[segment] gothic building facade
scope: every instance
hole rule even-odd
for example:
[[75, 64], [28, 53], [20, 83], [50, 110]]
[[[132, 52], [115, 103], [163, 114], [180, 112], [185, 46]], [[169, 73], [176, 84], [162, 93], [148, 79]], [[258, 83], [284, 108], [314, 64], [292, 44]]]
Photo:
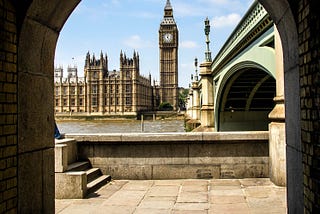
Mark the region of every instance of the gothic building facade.
[[148, 78], [141, 76], [139, 70], [139, 56], [135, 51], [132, 58], [128, 58], [121, 51], [120, 58], [120, 71], [108, 71], [108, 59], [106, 55], [101, 54], [99, 59], [96, 59], [94, 55], [92, 57], [87, 53], [84, 70], [84, 78], [78, 77], [77, 68], [73, 68], [69, 67], [67, 71], [68, 74], [66, 78], [63, 77], [63, 68], [55, 68], [55, 110], [56, 114], [63, 113], [73, 114], [74, 113], [85, 113], [91, 115], [136, 115], [138, 111], [153, 110], [153, 88], [151, 85], [151, 76]]
[[173, 9], [169, 0], [167, 0], [164, 10], [164, 16], [159, 29], [159, 46], [160, 82], [151, 84], [151, 75], [147, 78], [140, 75], [139, 56], [135, 51], [132, 58], [127, 58], [121, 51], [120, 58], [120, 71], [108, 71], [108, 59], [106, 55], [100, 54], [100, 58], [96, 59], [94, 55], [91, 57], [89, 53], [87, 54], [84, 69], [84, 77], [78, 77], [77, 68], [68, 67], [67, 72], [67, 77], [63, 78], [63, 68], [55, 68], [55, 90], [54, 94], [55, 100], [55, 114], [65, 114], [84, 113], [90, 115], [136, 115], [141, 111], [146, 111], [157, 110], [160, 104], [165, 102], [170, 103], [174, 110], [178, 110], [178, 41], [178, 29], [173, 16]]

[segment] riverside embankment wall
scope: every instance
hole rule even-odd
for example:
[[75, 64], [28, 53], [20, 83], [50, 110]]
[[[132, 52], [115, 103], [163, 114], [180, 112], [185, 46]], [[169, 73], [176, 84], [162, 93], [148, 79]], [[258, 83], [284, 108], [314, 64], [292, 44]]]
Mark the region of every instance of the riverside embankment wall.
[[109, 174], [115, 179], [168, 179], [191, 178], [234, 178], [257, 177], [269, 177], [269, 161], [268, 132], [257, 132], [230, 132], [208, 133], [160, 133], [154, 134], [150, 133], [120, 134], [66, 134], [66, 138], [73, 138], [77, 141], [79, 159], [89, 159], [93, 167], [98, 167], [102, 170], [104, 174]]

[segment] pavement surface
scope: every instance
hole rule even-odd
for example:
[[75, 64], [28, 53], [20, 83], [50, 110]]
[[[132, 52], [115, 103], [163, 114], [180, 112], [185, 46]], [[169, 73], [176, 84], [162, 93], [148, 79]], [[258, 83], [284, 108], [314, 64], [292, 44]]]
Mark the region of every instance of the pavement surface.
[[244, 213], [256, 214], [287, 213], [286, 202], [286, 188], [276, 186], [267, 178], [249, 179], [217, 179], [203, 180], [193, 179], [171, 180], [114, 180], [109, 183], [90, 195], [85, 199], [55, 200], [55, 212], [61, 214], [85, 214], [89, 213], [96, 214], [170, 214], [213, 214], [217, 213], [221, 214]]

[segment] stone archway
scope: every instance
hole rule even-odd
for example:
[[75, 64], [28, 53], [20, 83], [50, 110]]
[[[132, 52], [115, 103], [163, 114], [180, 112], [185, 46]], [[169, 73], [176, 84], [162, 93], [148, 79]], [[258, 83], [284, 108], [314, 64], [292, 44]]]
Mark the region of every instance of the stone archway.
[[[19, 34], [18, 49], [18, 153], [18, 192], [19, 198], [18, 202], [20, 211], [33, 209], [38, 212], [54, 213], [54, 174], [53, 164], [54, 160], [53, 143], [53, 64], [56, 42], [63, 25], [80, 0], [72, 0], [68, 1], [56, 0], [54, 1], [33, 1], [20, 10], [18, 20], [20, 26], [18, 30]], [[303, 191], [301, 147], [300, 136], [299, 75], [298, 38], [296, 25], [288, 0], [259, 0], [269, 13], [277, 26], [282, 39], [284, 58], [285, 82], [287, 143], [288, 205], [289, 211], [301, 213], [303, 209]]]
[[268, 12], [277, 28], [280, 35], [282, 45], [283, 53], [284, 77], [285, 106], [286, 136], [286, 149], [287, 171], [287, 205], [289, 213], [303, 213], [303, 171], [302, 164], [301, 141], [300, 110], [300, 95], [299, 72], [298, 38], [298, 33], [293, 13], [291, 9], [294, 5], [294, 3], [289, 4], [286, 0], [279, 1], [275, 0], [258, 0]]
[[[18, 212], [47, 213], [54, 213], [54, 140], [53, 136], [54, 124], [53, 101], [53, 79], [54, 57], [57, 40], [62, 27], [69, 16], [79, 2], [79, 0], [63, 1], [55, 0], [57, 1], [32, 1], [29, 6], [25, 6], [25, 14], [22, 8], [18, 15], [18, 21], [20, 25], [18, 41], [18, 145]], [[16, 8], [21, 8], [21, 1], [19, 4]]]

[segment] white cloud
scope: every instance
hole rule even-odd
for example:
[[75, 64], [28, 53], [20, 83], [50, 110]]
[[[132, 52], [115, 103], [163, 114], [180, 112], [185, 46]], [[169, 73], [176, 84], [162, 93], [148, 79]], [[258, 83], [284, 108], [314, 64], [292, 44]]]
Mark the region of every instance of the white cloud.
[[214, 17], [212, 21], [214, 29], [215, 28], [232, 27], [239, 23], [240, 19], [241, 21], [241, 17], [240, 15], [235, 13], [231, 13], [231, 14], [224, 16]]
[[177, 2], [174, 7], [174, 14], [179, 17], [192, 16], [199, 16], [203, 14], [203, 10], [202, 10], [198, 8], [194, 7], [195, 6], [184, 2]]
[[189, 48], [187, 49], [196, 48], [197, 47], [197, 43], [193, 41], [181, 41], [180, 43], [180, 47], [183, 48]]
[[146, 41], [142, 39], [139, 35], [134, 35], [128, 38], [123, 41], [123, 44], [131, 48], [137, 49], [141, 48], [145, 48], [152, 47], [152, 43], [150, 41]]

